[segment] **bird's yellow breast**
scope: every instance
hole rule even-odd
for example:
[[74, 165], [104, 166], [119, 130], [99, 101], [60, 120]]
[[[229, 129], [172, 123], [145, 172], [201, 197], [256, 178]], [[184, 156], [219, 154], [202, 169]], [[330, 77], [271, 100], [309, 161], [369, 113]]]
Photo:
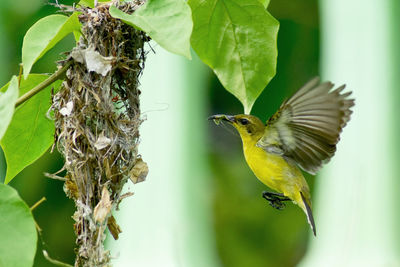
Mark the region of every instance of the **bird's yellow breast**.
[[244, 156], [249, 166], [258, 179], [263, 183], [272, 189], [283, 193], [289, 197], [298, 192], [305, 189], [308, 191], [308, 187], [304, 178], [300, 170], [294, 165], [285, 160], [282, 156], [275, 154], [266, 152], [264, 149], [256, 146], [256, 142], [246, 138], [242, 140], [243, 142]]

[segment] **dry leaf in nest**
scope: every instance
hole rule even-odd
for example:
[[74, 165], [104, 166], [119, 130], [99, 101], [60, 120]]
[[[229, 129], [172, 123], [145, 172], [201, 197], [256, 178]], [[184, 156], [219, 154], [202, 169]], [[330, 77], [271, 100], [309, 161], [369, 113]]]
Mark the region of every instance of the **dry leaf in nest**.
[[64, 184], [64, 190], [67, 196], [73, 199], [78, 199], [79, 195], [79, 191], [77, 187], [76, 183], [74, 183], [71, 179], [69, 174], [68, 174], [65, 176], [66, 180]]
[[148, 168], [147, 164], [140, 158], [138, 158], [135, 163], [134, 167], [132, 169], [129, 174], [131, 181], [135, 184], [144, 181], [148, 174], [149, 169]]
[[112, 206], [112, 202], [110, 200], [110, 195], [108, 190], [106, 186], [104, 186], [102, 192], [101, 200], [99, 202], [96, 206], [94, 210], [94, 217], [95, 221], [99, 223], [103, 223], [103, 222], [111, 211]]
[[108, 220], [107, 225], [110, 232], [114, 239], [117, 240], [119, 237], [119, 235], [122, 231], [118, 224], [116, 222], [115, 218], [111, 215]]

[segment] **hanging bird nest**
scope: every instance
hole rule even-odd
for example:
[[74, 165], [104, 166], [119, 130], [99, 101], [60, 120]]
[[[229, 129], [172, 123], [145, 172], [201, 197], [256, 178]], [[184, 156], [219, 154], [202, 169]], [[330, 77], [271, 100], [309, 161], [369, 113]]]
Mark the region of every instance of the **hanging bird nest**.
[[[77, 247], [76, 252], [77, 256], [75, 266], [109, 266], [110, 257], [109, 252], [104, 250], [105, 231], [107, 227], [116, 240], [121, 231], [110, 211], [117, 207], [124, 196], [120, 194], [124, 185], [130, 178], [134, 182], [143, 181], [147, 173], [147, 166], [138, 154], [139, 134], [139, 127], [142, 121], [140, 111], [138, 81], [144, 67], [146, 53], [143, 45], [150, 39], [143, 33], [110, 16], [106, 3], [95, 8], [82, 8], [79, 18], [82, 24], [82, 35], [77, 45], [62, 64], [71, 64], [61, 88], [53, 97], [52, 104], [55, 119], [57, 148], [65, 159], [66, 178], [64, 189], [68, 197], [74, 200], [77, 209], [73, 216]], [[122, 3], [119, 8], [127, 13], [133, 13], [144, 1]]]

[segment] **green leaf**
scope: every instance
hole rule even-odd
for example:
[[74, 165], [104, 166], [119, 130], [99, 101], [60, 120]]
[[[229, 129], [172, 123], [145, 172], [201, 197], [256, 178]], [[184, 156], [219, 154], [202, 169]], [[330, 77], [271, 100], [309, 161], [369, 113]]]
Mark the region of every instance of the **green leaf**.
[[78, 42], [79, 41], [82, 34], [80, 31], [75, 31], [73, 32], [75, 41]]
[[0, 184], [0, 236], [0, 266], [15, 267], [22, 267], [33, 266], [33, 263], [37, 245], [37, 237], [34, 219], [30, 210], [26, 204], [20, 197], [15, 189], [7, 185]]
[[94, 0], [82, 0], [80, 1], [79, 1], [77, 5], [84, 6], [92, 8], [94, 8]]
[[[0, 144], [3, 149], [7, 164], [7, 170], [5, 179], [5, 183], [10, 182], [19, 172], [42, 156], [45, 152], [54, 142], [54, 122], [50, 120], [45, 116], [50, 107], [51, 97], [51, 88], [60, 86], [62, 81], [57, 81], [19, 106], [15, 112], [12, 120], [3, 138], [1, 139]], [[45, 75], [30, 74], [26, 80], [21, 80], [20, 95], [24, 94], [38, 84], [42, 82], [50, 76]]]
[[[78, 2], [78, 5], [84, 6], [92, 8], [94, 8], [94, 0], [82, 0]], [[98, 0], [98, 3], [105, 2], [110, 2], [110, 0]]]
[[201, 59], [212, 68], [224, 87], [242, 102], [246, 114], [250, 113], [252, 107], [255, 101], [269, 82], [275, 76], [277, 57], [277, 34], [279, 27], [279, 22], [273, 18], [258, 0], [189, 0], [189, 4], [192, 8], [194, 25], [191, 41], [192, 46]]
[[269, 4], [270, 0], [259, 0], [262, 5], [263, 3], [264, 8], [267, 8]]
[[78, 19], [78, 13], [76, 12], [69, 17], [62, 15], [51, 15], [43, 18], [36, 22], [27, 32], [23, 40], [22, 55], [23, 71], [25, 80], [34, 63], [66, 36], [70, 33], [80, 31], [80, 23]]
[[131, 15], [124, 13], [114, 6], [110, 6], [110, 14], [114, 17], [120, 19], [129, 25], [145, 32], [161, 46], [170, 52], [184, 56], [191, 59], [190, 48], [190, 36], [192, 31], [193, 25], [190, 8], [185, 0], [149, 0]]
[[18, 96], [18, 82], [16, 76], [13, 76], [9, 84], [8, 86], [7, 84], [8, 89], [4, 92], [0, 92], [0, 139], [1, 139], [6, 131], [9, 124], [10, 124], [14, 111], [15, 104], [17, 100]]

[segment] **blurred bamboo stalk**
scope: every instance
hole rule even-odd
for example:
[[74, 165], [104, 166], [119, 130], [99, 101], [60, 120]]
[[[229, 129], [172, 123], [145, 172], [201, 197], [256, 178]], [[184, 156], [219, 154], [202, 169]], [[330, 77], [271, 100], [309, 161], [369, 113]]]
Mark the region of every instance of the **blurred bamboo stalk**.
[[395, 79], [400, 79], [392, 74], [393, 63], [396, 59], [391, 48], [392, 34], [399, 35], [398, 28], [394, 32], [394, 21], [390, 21], [391, 11], [389, 1], [335, 0], [337, 1], [320, 0], [321, 28], [322, 76], [339, 84], [346, 83], [349, 89], [354, 91], [356, 102], [353, 116], [339, 143], [337, 155], [316, 181], [315, 211], [318, 236], [310, 239], [309, 251], [299, 266], [307, 267], [318, 266], [369, 266], [373, 267], [388, 266], [400, 266], [399, 241], [396, 226], [399, 222], [397, 197], [400, 193], [397, 169], [393, 145], [400, 143], [394, 143], [391, 134], [398, 120], [399, 107], [392, 106], [394, 94]]

